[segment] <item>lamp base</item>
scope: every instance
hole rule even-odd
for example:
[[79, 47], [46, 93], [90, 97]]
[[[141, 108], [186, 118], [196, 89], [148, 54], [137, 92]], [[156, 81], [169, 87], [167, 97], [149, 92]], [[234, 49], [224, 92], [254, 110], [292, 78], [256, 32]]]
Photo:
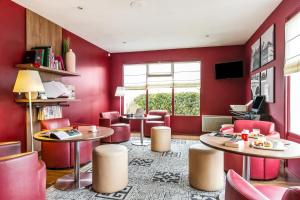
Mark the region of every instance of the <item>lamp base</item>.
[[[32, 101], [33, 99], [37, 99], [38, 97], [38, 92], [31, 92], [31, 97]], [[29, 99], [29, 94], [27, 91], [25, 94], [26, 99], [30, 100]]]

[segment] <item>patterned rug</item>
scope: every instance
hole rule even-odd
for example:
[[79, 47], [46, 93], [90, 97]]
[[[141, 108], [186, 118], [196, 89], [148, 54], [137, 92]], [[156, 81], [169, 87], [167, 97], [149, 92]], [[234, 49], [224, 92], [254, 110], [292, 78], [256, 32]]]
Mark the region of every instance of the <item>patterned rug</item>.
[[[128, 149], [129, 163], [129, 183], [127, 187], [121, 191], [110, 194], [103, 194], [94, 192], [91, 187], [74, 191], [61, 191], [54, 188], [54, 186], [47, 189], [47, 199], [50, 200], [117, 200], [214, 200], [218, 199], [219, 191], [215, 192], [206, 192], [197, 190], [190, 187], [188, 181], [188, 150], [189, 146], [199, 142], [197, 141], [172, 139], [172, 149], [170, 152], [160, 153], [150, 151], [150, 146], [138, 146], [132, 145], [130, 141], [123, 143]], [[90, 163], [80, 169], [83, 171], [92, 172], [92, 164]]]

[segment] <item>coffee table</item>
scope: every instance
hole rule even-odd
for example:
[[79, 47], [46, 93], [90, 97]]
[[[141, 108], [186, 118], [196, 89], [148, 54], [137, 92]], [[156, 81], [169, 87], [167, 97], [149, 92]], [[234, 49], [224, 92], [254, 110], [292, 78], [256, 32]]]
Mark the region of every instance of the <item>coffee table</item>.
[[132, 141], [133, 146], [134, 145], [143, 146], [149, 145], [150, 143], [149, 141], [145, 141], [143, 140], [144, 136], [144, 120], [155, 119], [159, 119], [162, 117], [158, 115], [148, 115], [146, 116], [122, 116], [122, 118], [129, 120], [140, 120], [141, 124], [140, 141]]
[[[67, 139], [60, 140], [58, 139], [54, 139], [43, 136], [44, 133], [49, 131], [50, 130], [42, 131], [38, 132], [33, 135], [33, 138], [36, 140], [46, 142], [54, 142], [63, 143], [70, 142], [74, 143], [74, 161], [75, 165], [74, 168], [74, 172], [75, 173], [66, 175], [58, 179], [55, 184], [55, 188], [62, 190], [73, 190], [83, 188], [87, 186], [92, 184], [92, 177], [91, 173], [85, 172], [80, 172], [80, 142], [82, 141], [86, 141], [95, 140], [107, 137], [113, 134], [114, 133], [113, 129], [104, 127], [97, 127], [97, 132], [90, 132], [89, 133], [88, 128], [81, 129], [79, 126], [79, 131], [80, 131], [82, 135], [74, 137]], [[63, 129], [54, 129], [57, 130], [69, 130], [73, 128], [65, 128]]]

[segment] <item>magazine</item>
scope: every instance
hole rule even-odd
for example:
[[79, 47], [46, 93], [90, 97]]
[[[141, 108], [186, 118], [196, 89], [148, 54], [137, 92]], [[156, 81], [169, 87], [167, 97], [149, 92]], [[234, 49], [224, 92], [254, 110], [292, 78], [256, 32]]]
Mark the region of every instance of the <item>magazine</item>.
[[43, 135], [43, 137], [48, 137], [54, 139], [60, 139], [58, 140], [68, 139], [74, 137], [80, 136], [82, 134], [79, 131], [75, 129], [70, 129], [72, 130], [54, 130], [46, 132]]

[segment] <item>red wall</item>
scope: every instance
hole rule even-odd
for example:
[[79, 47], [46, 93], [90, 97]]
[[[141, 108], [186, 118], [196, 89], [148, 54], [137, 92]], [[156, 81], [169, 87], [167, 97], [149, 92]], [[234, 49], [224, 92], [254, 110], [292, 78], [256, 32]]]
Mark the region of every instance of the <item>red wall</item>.
[[65, 83], [69, 83], [75, 86], [76, 99], [77, 98], [82, 100], [79, 102], [70, 103], [70, 107], [64, 109], [64, 117], [68, 117], [73, 122], [86, 123], [90, 123], [98, 125], [99, 113], [103, 111], [107, 111], [109, 108], [109, 59], [107, 52], [89, 43], [75, 35], [67, 31], [63, 31], [63, 37], [70, 37], [71, 43], [71, 47], [76, 54], [76, 71], [82, 76], [78, 77], [63, 78]]
[[[200, 105], [201, 115], [210, 114], [228, 114], [229, 106], [231, 104], [244, 104], [245, 100], [244, 96], [245, 81], [243, 78], [237, 79], [219, 80], [215, 80], [215, 76], [214, 67], [216, 63], [226, 62], [230, 61], [243, 60], [244, 52], [243, 46], [231, 46], [227, 47], [220, 47], [198, 48], [154, 51], [112, 54], [111, 65], [111, 79], [110, 86], [111, 108], [115, 110], [119, 110], [119, 98], [114, 96], [114, 93], [117, 86], [123, 85], [122, 70], [124, 64], [130, 64], [165, 61], [201, 61], [201, 90]], [[192, 134], [199, 135], [201, 132], [201, 117], [183, 117], [177, 116], [172, 118], [171, 123], [173, 132], [177, 133]]]
[[[0, 118], [0, 141], [5, 141], [18, 140], [22, 142], [23, 151], [26, 145], [25, 106], [14, 103], [14, 97], [12, 91], [18, 70], [14, 67], [16, 63], [21, 63], [25, 49], [25, 9], [8, 0], [4, 0], [0, 2], [0, 25], [1, 29], [0, 34]], [[72, 122], [93, 123], [98, 125], [98, 118], [99, 112], [104, 111], [109, 109], [109, 97], [108, 93], [109, 75], [109, 57], [107, 57], [107, 52], [64, 30], [62, 35], [71, 37], [71, 46], [77, 56], [77, 70], [81, 75], [80, 77], [70, 78], [64, 78], [64, 81], [75, 85], [77, 97], [82, 101], [75, 103], [70, 103], [70, 108], [64, 108], [65, 117], [70, 118]]]
[[[245, 45], [245, 50], [246, 66], [250, 66], [251, 52], [251, 46], [271, 25], [275, 23], [275, 60], [257, 70], [251, 73], [253, 74], [274, 66], [275, 68], [275, 103], [268, 103], [267, 108], [274, 122], [276, 123], [277, 129], [280, 133], [283, 138], [285, 131], [284, 123], [285, 119], [285, 92], [285, 79], [283, 75], [284, 57], [285, 51], [285, 47], [284, 43], [285, 37], [284, 33], [285, 31], [285, 23], [288, 17], [290, 17], [296, 10], [300, 8], [300, 0], [284, 0], [263, 23], [258, 29], [251, 37]], [[247, 100], [250, 100], [251, 96], [250, 89], [250, 76], [247, 77], [246, 96]], [[247, 72], [249, 73], [250, 69], [248, 67]]]
[[[282, 137], [286, 137], [285, 116], [285, 78], [283, 74], [284, 59], [285, 53], [285, 23], [295, 12], [300, 10], [300, 0], [284, 0], [263, 23], [256, 31], [245, 45], [245, 51], [246, 65], [250, 67], [251, 51], [251, 45], [273, 24], [275, 24], [275, 60], [257, 70], [252, 74], [259, 72], [270, 67], [275, 67], [275, 103], [268, 103], [267, 108], [274, 122], [276, 123], [277, 129], [280, 133]], [[300, 159], [289, 161], [288, 166], [291, 172], [295, 174], [300, 178]], [[248, 100], [251, 98], [250, 89], [250, 76], [247, 77], [246, 96]], [[287, 138], [299, 143], [300, 142], [300, 138], [291, 135]], [[249, 73], [249, 67], [248, 70]]]
[[13, 66], [22, 61], [25, 45], [25, 10], [10, 1], [0, 1], [0, 25], [1, 29], [0, 34], [0, 141], [7, 141], [18, 140], [22, 142], [22, 148], [25, 149], [25, 140], [26, 142], [25, 133], [26, 128], [25, 123], [25, 107], [17, 105], [14, 101], [14, 96], [12, 92], [18, 69]]

